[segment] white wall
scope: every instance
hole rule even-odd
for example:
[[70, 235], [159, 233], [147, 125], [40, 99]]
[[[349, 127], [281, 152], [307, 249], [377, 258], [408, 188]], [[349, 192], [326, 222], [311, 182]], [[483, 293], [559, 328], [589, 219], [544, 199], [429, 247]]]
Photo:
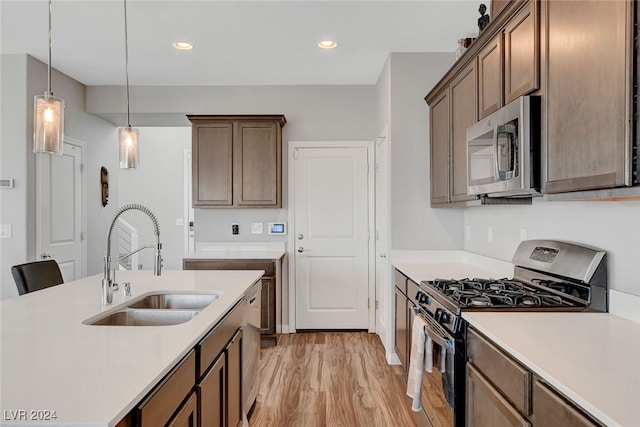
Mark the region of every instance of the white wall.
[[[118, 193], [120, 206], [132, 203], [142, 204], [150, 209], [157, 217], [160, 227], [160, 238], [162, 245], [163, 263], [164, 269], [182, 269], [182, 257], [184, 253], [183, 226], [176, 226], [176, 219], [184, 219], [184, 149], [191, 149], [191, 129], [184, 127], [165, 127], [161, 128], [141, 127], [140, 132], [140, 163], [138, 169], [119, 171]], [[121, 218], [135, 227], [139, 234], [139, 245], [155, 244], [155, 238], [152, 223], [146, 214], [133, 210], [124, 213]], [[139, 253], [139, 261], [146, 270], [153, 269], [153, 251], [148, 249]]]
[[[602, 202], [566, 202], [535, 199], [532, 206], [484, 206], [465, 209], [465, 227], [471, 227], [471, 239], [464, 242], [466, 250], [511, 262], [511, 258], [520, 240], [520, 229], [526, 230], [527, 240], [540, 238], [570, 241], [600, 248], [608, 252], [609, 282], [610, 288], [640, 296], [640, 201]], [[487, 243], [487, 227], [493, 227], [493, 243]]]
[[[17, 290], [9, 269], [13, 265], [36, 260], [36, 214], [35, 185], [35, 156], [32, 152], [32, 122], [33, 96], [44, 93], [47, 88], [47, 66], [33, 57], [22, 55], [0, 55], [2, 78], [2, 106], [1, 117], [2, 125], [0, 151], [1, 177], [15, 179], [15, 189], [1, 190], [0, 223], [13, 225], [13, 238], [1, 240], [2, 255], [0, 261], [0, 299], [16, 296]], [[104, 247], [102, 233], [106, 233], [106, 223], [113, 209], [111, 204], [108, 208], [102, 208], [100, 201], [100, 165], [105, 165], [113, 172], [117, 161], [117, 143], [114, 125], [85, 112], [85, 86], [57, 71], [52, 69], [52, 87], [56, 95], [65, 99], [65, 135], [87, 142], [85, 173], [87, 181], [87, 270], [89, 275], [101, 272]], [[111, 174], [112, 184], [117, 184], [117, 174]], [[117, 203], [117, 194], [113, 194], [113, 198]]]
[[462, 228], [464, 212], [457, 210], [430, 209], [430, 198], [429, 108], [423, 98], [440, 79], [453, 63], [455, 59], [454, 54], [442, 53], [392, 53], [390, 57], [390, 109], [391, 117], [390, 132], [392, 191], [391, 213], [392, 223], [392, 249], [461, 249], [464, 245]]

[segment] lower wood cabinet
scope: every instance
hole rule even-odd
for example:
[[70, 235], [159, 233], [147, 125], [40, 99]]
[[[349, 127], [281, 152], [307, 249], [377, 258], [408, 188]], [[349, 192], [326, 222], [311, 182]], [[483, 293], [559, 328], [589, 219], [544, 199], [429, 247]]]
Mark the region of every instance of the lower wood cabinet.
[[499, 347], [470, 327], [467, 333], [466, 400], [466, 427], [519, 426], [538, 426], [542, 427], [553, 426], [591, 427], [602, 425], [575, 406], [572, 402], [554, 390], [543, 381], [502, 351]]
[[470, 364], [467, 364], [467, 395], [466, 426], [470, 427], [517, 426], [524, 427], [532, 425], [517, 410], [512, 404], [503, 397], [501, 393]]
[[225, 385], [226, 373], [226, 357], [221, 354], [201, 380], [197, 386], [197, 393], [200, 409], [200, 421], [202, 426], [223, 426], [225, 422], [225, 413], [226, 389]]
[[275, 344], [277, 340], [276, 329], [276, 272], [277, 268], [276, 264], [281, 260], [249, 259], [215, 259], [183, 259], [183, 270], [264, 270], [265, 272], [262, 278], [261, 303], [261, 324], [260, 328], [261, 338], [261, 343]]
[[241, 328], [244, 317], [245, 300], [241, 299], [205, 336], [164, 378], [133, 411], [128, 414], [118, 423], [116, 427], [156, 427], [160, 426], [181, 427], [238, 427], [242, 425], [242, 346], [243, 332]]
[[197, 403], [196, 394], [192, 392], [186, 402], [182, 406], [181, 408], [171, 421], [166, 425], [169, 427], [198, 427], [197, 408]]

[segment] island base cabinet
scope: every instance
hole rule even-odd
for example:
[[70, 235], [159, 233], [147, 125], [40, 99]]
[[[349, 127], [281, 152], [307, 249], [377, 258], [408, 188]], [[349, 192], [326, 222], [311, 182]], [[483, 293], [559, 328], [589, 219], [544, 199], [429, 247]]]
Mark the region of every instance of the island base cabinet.
[[225, 425], [226, 389], [225, 385], [226, 373], [226, 359], [223, 353], [213, 365], [200, 382], [197, 387], [198, 398], [200, 411], [200, 425], [203, 427], [221, 427]]
[[167, 375], [161, 384], [156, 389], [138, 408], [137, 414], [138, 424], [142, 427], [155, 427], [161, 425], [166, 425], [174, 414], [181, 408], [181, 404], [192, 391], [195, 384], [196, 362], [196, 353], [192, 350], [169, 375]]
[[167, 427], [198, 427], [197, 410], [197, 401], [196, 394], [192, 392], [190, 396], [175, 416], [167, 425]]
[[487, 427], [502, 426], [527, 427], [531, 425], [500, 393], [497, 389], [474, 368], [472, 364], [467, 364], [467, 394], [466, 427]]
[[233, 338], [226, 348], [227, 363], [228, 367], [227, 384], [227, 389], [228, 401], [227, 405], [228, 413], [228, 427], [237, 427], [242, 425], [242, 335], [242, 330], [239, 330]]
[[577, 427], [592, 427], [600, 425], [595, 423], [576, 409], [555, 392], [540, 381], [535, 380], [533, 390], [533, 419], [536, 426], [554, 426]]

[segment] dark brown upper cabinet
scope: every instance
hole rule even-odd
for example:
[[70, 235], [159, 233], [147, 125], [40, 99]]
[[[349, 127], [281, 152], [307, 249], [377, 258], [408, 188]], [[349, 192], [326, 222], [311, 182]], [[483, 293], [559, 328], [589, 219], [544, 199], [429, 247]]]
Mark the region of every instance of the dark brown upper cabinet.
[[192, 124], [192, 170], [193, 206], [197, 208], [248, 208], [252, 207], [275, 208], [282, 208], [282, 128], [286, 122], [284, 115], [254, 115], [240, 116], [218, 115], [187, 115]]

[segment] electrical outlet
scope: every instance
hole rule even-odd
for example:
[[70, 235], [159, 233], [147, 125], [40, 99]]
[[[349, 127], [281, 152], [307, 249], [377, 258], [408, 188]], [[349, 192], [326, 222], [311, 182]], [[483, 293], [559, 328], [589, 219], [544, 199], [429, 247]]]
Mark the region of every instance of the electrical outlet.
[[12, 225], [10, 224], [1, 224], [0, 227], [0, 238], [12, 238]]
[[175, 223], [176, 226], [182, 226], [184, 225], [183, 218], [176, 218]]
[[520, 229], [520, 241], [523, 241], [527, 239], [527, 230], [525, 229]]
[[493, 241], [493, 226], [492, 228], [491, 226], [487, 228], [487, 241], [488, 243], [492, 243]]
[[232, 234], [234, 235], [238, 235], [239, 233], [239, 224], [235, 223], [233, 223], [232, 226]]
[[465, 237], [467, 241], [471, 240], [471, 226], [469, 225], [467, 225], [465, 229]]
[[263, 234], [263, 223], [261, 222], [252, 222], [251, 225], [251, 233], [254, 234]]

